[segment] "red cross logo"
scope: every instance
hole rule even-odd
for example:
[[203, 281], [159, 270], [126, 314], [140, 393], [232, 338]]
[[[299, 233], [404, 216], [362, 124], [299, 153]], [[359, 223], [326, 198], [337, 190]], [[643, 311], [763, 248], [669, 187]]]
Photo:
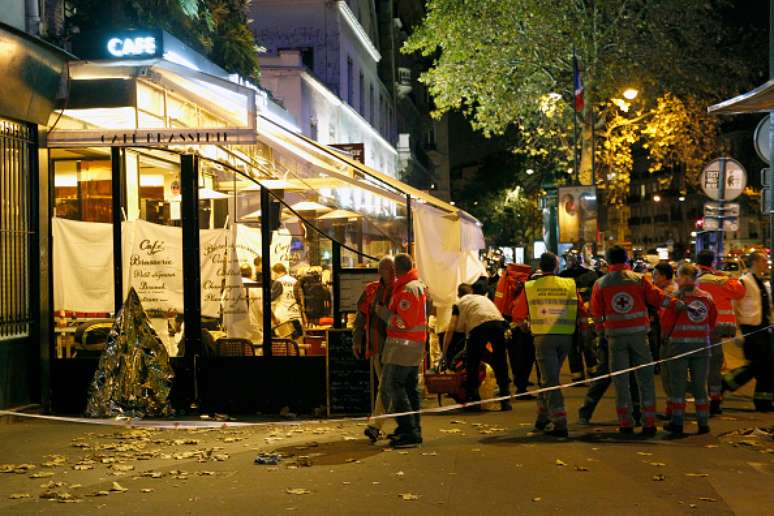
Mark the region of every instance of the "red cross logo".
[[618, 313], [623, 314], [630, 312], [634, 306], [634, 301], [633, 297], [629, 294], [625, 292], [620, 292], [613, 297], [612, 302], [612, 307], [614, 311]]

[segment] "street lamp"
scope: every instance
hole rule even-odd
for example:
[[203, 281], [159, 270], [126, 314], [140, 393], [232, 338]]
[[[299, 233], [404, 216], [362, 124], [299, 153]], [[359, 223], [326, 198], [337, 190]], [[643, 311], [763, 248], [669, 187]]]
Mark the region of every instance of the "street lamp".
[[526, 171], [527, 176], [528, 175], [532, 175], [534, 174], [534, 170], [530, 168], [529, 167]]
[[627, 88], [623, 93], [624, 98], [628, 100], [633, 100], [638, 96], [639, 92], [637, 89], [633, 88]]
[[653, 197], [653, 201], [657, 203], [661, 201], [661, 199], [660, 195], [656, 194]]
[[678, 198], [678, 199], [680, 202], [684, 202], [686, 199], [687, 198], [683, 195], [680, 195]]

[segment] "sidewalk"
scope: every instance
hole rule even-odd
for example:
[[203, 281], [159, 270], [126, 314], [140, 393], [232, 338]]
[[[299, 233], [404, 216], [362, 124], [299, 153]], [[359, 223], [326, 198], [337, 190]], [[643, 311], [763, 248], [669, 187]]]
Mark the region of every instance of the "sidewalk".
[[[774, 503], [774, 443], [754, 442], [754, 434], [731, 440], [721, 435], [739, 429], [774, 426], [774, 415], [753, 413], [748, 391], [729, 397], [724, 415], [712, 420], [712, 434], [670, 441], [661, 432], [655, 440], [624, 439], [616, 433], [612, 389], [599, 407], [594, 426], [582, 427], [575, 424], [585, 388], [566, 389], [571, 438], [565, 441], [530, 435], [535, 409], [533, 402], [515, 402], [513, 413], [487, 412], [473, 415], [454, 412], [423, 417], [424, 444], [421, 448], [399, 451], [371, 445], [362, 436], [362, 424], [333, 422], [207, 430], [138, 430], [33, 421], [0, 424], [0, 464], [30, 464], [36, 467], [23, 473], [0, 473], [0, 514], [236, 514], [423, 514], [602, 514], [764, 514]], [[279, 451], [288, 457], [275, 467], [252, 464], [259, 451]], [[10, 499], [11, 494], [28, 494], [30, 498]], [[428, 398], [425, 405], [435, 406], [435, 399]]]

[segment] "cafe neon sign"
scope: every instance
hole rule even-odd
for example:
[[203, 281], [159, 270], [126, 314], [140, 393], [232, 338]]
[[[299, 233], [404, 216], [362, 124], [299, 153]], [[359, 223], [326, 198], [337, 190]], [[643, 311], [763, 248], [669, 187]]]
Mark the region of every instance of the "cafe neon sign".
[[107, 43], [107, 49], [108, 53], [115, 57], [140, 56], [146, 55], [151, 56], [155, 55], [157, 50], [156, 38], [152, 36], [141, 36], [143, 37], [125, 38], [114, 37], [109, 39]]

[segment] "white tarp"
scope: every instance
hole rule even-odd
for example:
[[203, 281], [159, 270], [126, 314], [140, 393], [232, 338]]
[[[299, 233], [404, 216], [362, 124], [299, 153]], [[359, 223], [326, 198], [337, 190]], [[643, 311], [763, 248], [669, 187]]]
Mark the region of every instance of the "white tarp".
[[52, 217], [53, 273], [54, 311], [69, 310], [83, 312], [112, 312], [114, 308], [113, 251], [112, 244], [112, 224], [75, 221]]
[[474, 223], [445, 213], [428, 205], [418, 203], [412, 206], [416, 261], [420, 276], [426, 285], [437, 310], [438, 318], [437, 328], [443, 329], [448, 322], [452, 306], [456, 300], [456, 291], [459, 283], [472, 283], [481, 276], [486, 274], [486, 269], [478, 258], [478, 250], [484, 246], [483, 238], [480, 227]]

